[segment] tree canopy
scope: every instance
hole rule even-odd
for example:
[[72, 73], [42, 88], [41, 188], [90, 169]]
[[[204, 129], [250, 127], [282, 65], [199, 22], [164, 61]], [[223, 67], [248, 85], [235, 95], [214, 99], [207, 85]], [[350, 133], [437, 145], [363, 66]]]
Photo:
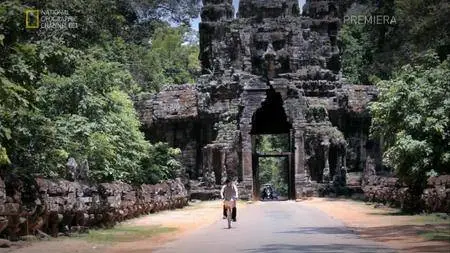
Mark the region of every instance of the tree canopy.
[[436, 51], [442, 62], [450, 52], [450, 21], [448, 17], [450, 13], [450, 6], [447, 1], [441, 0], [424, 1], [418, 0], [391, 0], [379, 1], [371, 0], [369, 1], [355, 1], [345, 15], [350, 16], [384, 16], [389, 17], [390, 22], [371, 23], [367, 22], [344, 22], [339, 35], [339, 42], [342, 56], [343, 74], [351, 83], [360, 84], [375, 84], [378, 79], [386, 80], [392, 77], [393, 73], [404, 65], [410, 62], [418, 56], [428, 50]]
[[407, 183], [411, 185], [423, 186], [426, 176], [449, 173], [450, 165], [450, 68], [448, 59], [441, 63], [436, 53], [429, 52], [411, 64], [403, 66], [394, 76], [391, 80], [382, 81], [377, 84], [380, 91], [379, 100], [371, 105], [373, 117], [372, 133], [378, 137], [383, 137], [386, 148], [384, 158], [386, 164], [395, 169], [399, 176]]
[[[180, 151], [162, 143], [152, 143], [144, 138], [132, 99], [143, 92], [156, 92], [163, 86], [194, 82], [199, 68], [197, 46], [185, 42], [190, 18], [198, 15], [199, 1], [190, 0], [174, 1], [144, 0], [129, 1], [117, 0], [87, 1], [83, 0], [67, 1], [5, 1], [0, 4], [0, 93], [0, 169], [26, 175], [37, 174], [52, 177], [64, 177], [67, 158], [72, 157], [80, 163], [88, 163], [90, 179], [98, 181], [121, 180], [136, 183], [153, 183], [159, 180], [174, 177], [181, 166], [179, 159]], [[24, 14], [27, 9], [45, 10], [49, 9], [64, 10], [76, 18], [77, 27], [64, 29], [25, 29]]]

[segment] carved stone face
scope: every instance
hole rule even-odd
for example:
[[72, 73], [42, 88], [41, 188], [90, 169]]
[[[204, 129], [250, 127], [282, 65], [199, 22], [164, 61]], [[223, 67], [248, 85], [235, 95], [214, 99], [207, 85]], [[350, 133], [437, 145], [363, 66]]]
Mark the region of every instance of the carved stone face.
[[289, 16], [299, 16], [300, 13], [298, 0], [272, 0], [268, 1], [254, 0], [240, 0], [239, 9], [239, 16], [245, 18], [255, 17], [259, 16], [261, 18], [273, 18]]
[[256, 74], [266, 75], [270, 78], [272, 78], [278, 74], [283, 73], [290, 72], [290, 56], [287, 49], [287, 44], [286, 37], [283, 33], [277, 32], [271, 33], [256, 33], [253, 40], [254, 46], [252, 53], [253, 69]]

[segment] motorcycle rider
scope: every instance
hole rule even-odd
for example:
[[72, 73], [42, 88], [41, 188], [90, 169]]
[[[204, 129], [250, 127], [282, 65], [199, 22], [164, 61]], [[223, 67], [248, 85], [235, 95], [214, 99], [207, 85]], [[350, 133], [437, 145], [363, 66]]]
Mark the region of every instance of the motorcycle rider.
[[273, 199], [273, 189], [271, 185], [265, 185], [264, 190], [263, 188], [262, 198], [265, 199]]

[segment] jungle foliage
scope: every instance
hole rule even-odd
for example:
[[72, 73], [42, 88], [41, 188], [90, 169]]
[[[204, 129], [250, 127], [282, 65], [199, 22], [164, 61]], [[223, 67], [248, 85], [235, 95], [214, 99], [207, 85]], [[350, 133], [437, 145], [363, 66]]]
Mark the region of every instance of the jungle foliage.
[[[61, 177], [65, 175], [65, 166], [68, 158], [73, 157], [79, 162], [87, 162], [89, 166], [89, 177], [96, 181], [121, 180], [134, 183], [154, 183], [160, 180], [174, 177], [181, 166], [179, 159], [180, 151], [162, 143], [150, 143], [140, 130], [140, 123], [133, 105], [133, 99], [143, 92], [155, 92], [165, 85], [194, 82], [199, 67], [197, 45], [185, 43], [189, 19], [198, 15], [199, 1], [190, 0], [174, 1], [147, 0], [141, 1], [87, 1], [83, 0], [67, 1], [32, 1], [3, 1], [0, 5], [0, 170], [27, 175], [36, 174], [49, 177]], [[45, 10], [50, 9], [66, 10], [76, 18], [77, 28], [57, 29], [25, 29], [24, 14], [27, 9]]]
[[449, 76], [450, 32], [450, 5], [448, 1], [438, 0], [425, 1], [417, 0], [386, 0], [382, 1], [356, 1], [345, 15], [364, 15], [368, 16], [383, 15], [394, 18], [396, 22], [389, 22], [378, 24], [348, 22], [343, 24], [339, 37], [342, 56], [343, 74], [351, 84], [372, 84], [377, 86], [380, 92], [378, 100], [371, 105], [372, 119], [372, 137], [384, 139], [384, 163], [396, 172], [402, 181], [412, 186], [419, 192], [430, 175], [450, 174], [450, 138], [450, 116], [449, 97], [450, 81]]
[[384, 159], [388, 166], [395, 168], [397, 173], [405, 182], [418, 188], [424, 187], [425, 179], [429, 176], [448, 174], [450, 170], [450, 65], [448, 60], [440, 62], [438, 54], [431, 52], [417, 59], [413, 63], [403, 66], [390, 80], [382, 81], [377, 84], [380, 91], [379, 100], [371, 105], [373, 116], [372, 134], [377, 137], [384, 137], [385, 148]]
[[[259, 158], [259, 174], [261, 187], [265, 184], [272, 184], [275, 190], [283, 196], [288, 196], [288, 162], [286, 158], [270, 157], [264, 158]], [[257, 151], [261, 153], [286, 152], [289, 150], [289, 140], [288, 135], [260, 135], [257, 139]]]
[[343, 74], [351, 84], [375, 84], [379, 79], [387, 80], [393, 77], [393, 73], [412, 61], [418, 56], [429, 50], [434, 50], [438, 54], [441, 61], [445, 60], [450, 52], [450, 18], [450, 6], [447, 0], [438, 0], [424, 1], [420, 0], [360, 0], [355, 2], [346, 12], [346, 16], [388, 17], [388, 22], [351, 22], [349, 18], [343, 24], [338, 37], [342, 59]]

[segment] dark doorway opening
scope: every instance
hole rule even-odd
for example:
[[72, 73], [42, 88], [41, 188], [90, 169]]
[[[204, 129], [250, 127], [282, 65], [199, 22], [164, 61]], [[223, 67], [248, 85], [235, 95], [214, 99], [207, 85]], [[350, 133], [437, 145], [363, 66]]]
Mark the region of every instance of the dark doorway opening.
[[266, 93], [267, 96], [261, 107], [257, 110], [253, 116], [252, 121], [252, 127], [251, 134], [257, 135], [264, 134], [284, 134], [289, 133], [293, 126], [287, 121], [287, 116], [283, 107], [283, 101], [281, 95], [272, 88], [269, 88]]
[[[292, 126], [289, 122], [283, 106], [282, 96], [271, 87], [266, 92], [266, 99], [258, 110], [254, 114], [252, 118], [252, 128], [251, 132], [252, 138], [252, 154], [253, 190], [253, 199], [261, 199], [261, 189], [268, 179], [261, 179], [261, 175], [268, 172], [269, 170], [278, 171], [278, 175], [271, 176], [270, 183], [275, 184], [279, 191], [284, 192], [286, 199], [295, 199], [295, 194], [293, 152], [294, 148]], [[270, 169], [264, 162], [269, 161], [275, 162]], [[261, 145], [263, 141], [265, 144]]]
[[277, 198], [268, 200], [282, 200], [293, 199], [295, 195], [293, 186], [294, 182], [293, 172], [291, 168], [291, 156], [289, 152], [282, 153], [264, 153], [266, 154], [257, 153], [254, 168], [255, 182], [255, 187], [258, 192], [257, 198], [264, 201], [269, 199], [263, 197], [265, 187], [269, 186], [274, 192], [273, 196]]

